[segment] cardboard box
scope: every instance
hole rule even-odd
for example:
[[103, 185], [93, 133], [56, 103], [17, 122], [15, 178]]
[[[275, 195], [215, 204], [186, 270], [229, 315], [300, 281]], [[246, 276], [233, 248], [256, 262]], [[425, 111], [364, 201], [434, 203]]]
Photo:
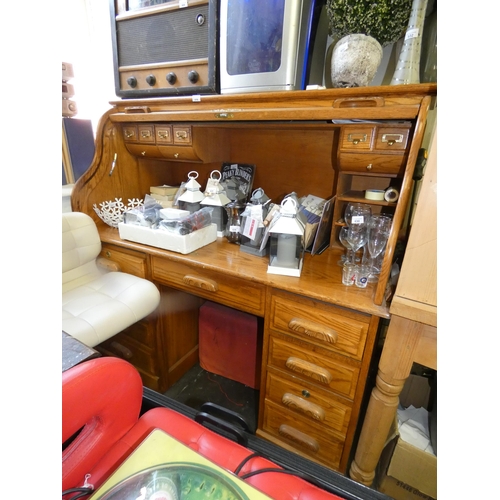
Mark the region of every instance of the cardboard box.
[[183, 254], [187, 254], [192, 252], [217, 240], [217, 225], [213, 224], [183, 236], [161, 229], [153, 229], [142, 226], [130, 224], [126, 224], [122, 222], [118, 224], [120, 238], [172, 251]]
[[378, 491], [387, 495], [397, 500], [434, 500], [433, 498], [421, 492], [416, 488], [390, 476], [384, 475], [378, 487]]
[[[400, 438], [397, 426], [397, 420], [395, 420], [390, 436], [392, 437], [383, 452], [379, 463], [377, 489], [397, 500], [432, 499], [437, 499], [437, 457], [418, 448]], [[400, 398], [401, 404], [406, 407], [412, 405], [416, 407], [426, 406], [429, 399], [430, 387], [427, 378], [410, 375]]]

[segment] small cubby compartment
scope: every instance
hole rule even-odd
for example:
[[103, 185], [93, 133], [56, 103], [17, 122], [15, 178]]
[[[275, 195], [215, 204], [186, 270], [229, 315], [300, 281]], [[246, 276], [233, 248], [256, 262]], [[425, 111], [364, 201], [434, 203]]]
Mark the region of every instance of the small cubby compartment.
[[[415, 125], [409, 121], [389, 121], [372, 121], [344, 124], [341, 129], [336, 159], [334, 166], [336, 173], [335, 201], [330, 247], [335, 248], [344, 248], [339, 239], [339, 232], [345, 224], [344, 217], [346, 206], [350, 203], [356, 202], [370, 205], [373, 214], [382, 213], [394, 217], [400, 205], [400, 193], [407, 177], [413, 172], [408, 167], [408, 159]], [[366, 199], [366, 190], [385, 191], [389, 188], [394, 188], [397, 196], [390, 201]], [[385, 255], [383, 267], [387, 270], [393, 258], [394, 247], [390, 246]], [[390, 233], [399, 232], [400, 228], [393, 225]], [[399, 210], [406, 210], [406, 199]], [[400, 215], [397, 220], [404, 220]], [[385, 282], [379, 285], [385, 287]]]
[[136, 157], [158, 159], [172, 161], [202, 163], [207, 163], [226, 160], [228, 155], [226, 133], [224, 129], [216, 127], [210, 128], [193, 124], [156, 122], [135, 124], [131, 122], [122, 124], [122, 128], [125, 145], [128, 151]]

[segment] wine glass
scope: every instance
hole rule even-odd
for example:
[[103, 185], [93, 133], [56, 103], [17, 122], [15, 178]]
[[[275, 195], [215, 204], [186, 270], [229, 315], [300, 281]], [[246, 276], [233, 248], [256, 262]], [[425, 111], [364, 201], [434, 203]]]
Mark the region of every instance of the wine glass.
[[[356, 252], [365, 245], [368, 239], [368, 228], [366, 224], [363, 224], [362, 227], [357, 227], [354, 229], [349, 226], [346, 236], [346, 240], [350, 247], [351, 251], [350, 262], [355, 265], [356, 261]], [[358, 224], [357, 226], [362, 226]]]
[[337, 263], [339, 266], [343, 266], [345, 262], [349, 262], [351, 259], [351, 248], [349, 243], [346, 238], [347, 238], [347, 233], [349, 229], [346, 225], [340, 229], [339, 234], [339, 240], [342, 245], [346, 248], [346, 253], [342, 254], [341, 258]]
[[[371, 206], [369, 205], [356, 202], [352, 202], [347, 204], [344, 215], [344, 220], [351, 233], [359, 231], [363, 232], [365, 234], [359, 235], [360, 240], [362, 243], [354, 249], [354, 256], [350, 256], [350, 261], [354, 264], [356, 261], [356, 253], [366, 242], [365, 235], [367, 236], [366, 229], [372, 213]], [[353, 240], [354, 236], [353, 234], [350, 239]], [[352, 250], [352, 245], [350, 245]]]
[[370, 205], [355, 202], [347, 204], [344, 215], [344, 220], [348, 227], [356, 229], [358, 227], [366, 226], [372, 214], [372, 211]]
[[368, 224], [368, 239], [367, 246], [369, 259], [368, 260], [368, 264], [371, 268], [369, 282], [376, 282], [378, 279], [379, 270], [374, 267], [375, 260], [381, 253], [384, 249], [388, 240], [392, 223], [392, 219], [390, 217], [382, 215], [372, 215]]

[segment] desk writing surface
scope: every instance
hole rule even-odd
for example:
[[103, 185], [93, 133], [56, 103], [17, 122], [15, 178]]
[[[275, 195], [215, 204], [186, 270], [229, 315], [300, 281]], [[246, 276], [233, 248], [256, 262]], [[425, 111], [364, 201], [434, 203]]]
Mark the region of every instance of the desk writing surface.
[[94, 500], [154, 500], [168, 498], [168, 500], [185, 499], [201, 500], [203, 498], [218, 498], [226, 500], [269, 500], [269, 497], [226, 470], [220, 467], [161, 430], [155, 428], [115, 472], [89, 499]]
[[148, 253], [152, 255], [184, 263], [219, 272], [222, 277], [228, 275], [247, 280], [258, 282], [271, 287], [306, 296], [329, 303], [384, 318], [389, 318], [388, 308], [384, 305], [378, 306], [374, 304], [373, 299], [376, 284], [369, 284], [365, 290], [354, 286], [348, 287], [341, 283], [341, 273], [342, 269], [337, 263], [340, 259], [342, 251], [332, 248], [325, 250], [322, 254], [312, 256], [306, 253], [300, 278], [270, 274], [267, 273], [268, 257], [257, 257], [240, 251], [239, 245], [231, 244], [224, 238], [218, 237], [217, 241], [185, 255], [121, 239], [118, 230], [102, 224], [98, 224], [100, 236], [103, 243], [117, 244], [123, 247]]

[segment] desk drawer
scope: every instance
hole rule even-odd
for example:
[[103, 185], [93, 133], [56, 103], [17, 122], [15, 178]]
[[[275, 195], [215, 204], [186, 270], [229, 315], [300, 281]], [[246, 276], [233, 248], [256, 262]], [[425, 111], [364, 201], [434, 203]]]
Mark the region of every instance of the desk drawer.
[[139, 252], [129, 251], [113, 246], [114, 245], [103, 244], [100, 256], [107, 258], [119, 264], [121, 271], [127, 273], [143, 278], [147, 278], [147, 256]]
[[147, 347], [151, 349], [155, 349], [156, 345], [155, 332], [156, 321], [152, 314], [142, 320], [132, 325], [126, 329], [121, 333], [133, 339]]
[[319, 388], [311, 384], [305, 383], [297, 377], [289, 377], [279, 373], [273, 369], [269, 369], [267, 374], [266, 393], [266, 399], [272, 401], [283, 409], [302, 416], [311, 420], [311, 422], [325, 425], [330, 429], [346, 436], [351, 414], [351, 407], [345, 399], [337, 397], [330, 392]]
[[300, 453], [331, 468], [338, 470], [343, 449], [344, 441], [343, 437], [329, 431], [325, 425], [311, 423], [310, 419], [305, 418], [281, 408], [271, 401], [265, 401], [263, 430]]
[[341, 153], [339, 156], [339, 169], [345, 172], [351, 172], [359, 174], [381, 174], [386, 176], [395, 177], [399, 175], [403, 176], [406, 163], [404, 154], [389, 154], [385, 155], [381, 154], [373, 154]]
[[213, 271], [158, 257], [152, 257], [152, 278], [164, 284], [230, 307], [259, 316], [264, 316], [266, 287], [248, 280], [225, 275], [221, 272]]
[[153, 356], [152, 350], [135, 341], [122, 333], [120, 333], [98, 345], [112, 355], [124, 359], [139, 369], [156, 376], [158, 369], [155, 356]]
[[362, 359], [369, 323], [369, 317], [359, 313], [338, 308], [334, 306], [293, 294], [287, 294], [274, 291], [270, 303], [270, 328], [312, 342], [320, 346], [351, 357], [357, 360]]
[[303, 342], [296, 344], [271, 335], [269, 341], [268, 364], [277, 368], [293, 376], [299, 377], [307, 383], [313, 384], [335, 392], [350, 399], [354, 399], [359, 373], [359, 367], [357, 363], [348, 364], [347, 359], [337, 355], [328, 356], [314, 351], [314, 346], [309, 346]]

